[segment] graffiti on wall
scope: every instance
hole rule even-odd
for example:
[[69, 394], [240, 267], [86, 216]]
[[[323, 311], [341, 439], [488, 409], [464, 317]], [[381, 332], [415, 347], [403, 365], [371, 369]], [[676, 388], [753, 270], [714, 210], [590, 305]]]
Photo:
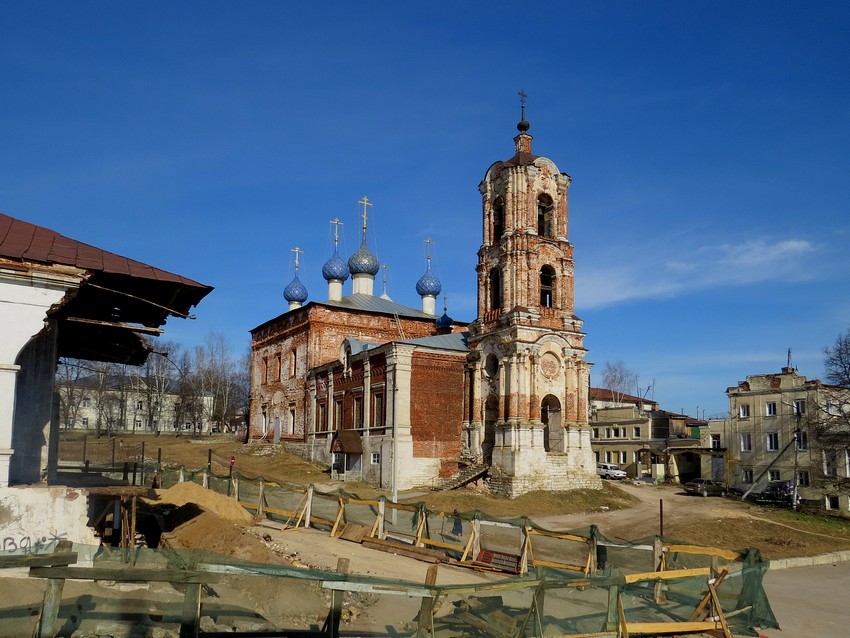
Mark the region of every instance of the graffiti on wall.
[[35, 553], [51, 545], [67, 538], [67, 533], [63, 532], [51, 532], [45, 535], [37, 535], [33, 536], [24, 534], [20, 534], [6, 535], [2, 537], [2, 546], [0, 546], [0, 551], [7, 552], [14, 552]]

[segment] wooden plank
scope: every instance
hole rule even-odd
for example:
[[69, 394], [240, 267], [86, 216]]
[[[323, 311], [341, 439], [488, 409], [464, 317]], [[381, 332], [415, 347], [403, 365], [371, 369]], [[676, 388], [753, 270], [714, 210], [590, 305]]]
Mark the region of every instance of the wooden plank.
[[[344, 592], [337, 590], [331, 590], [331, 608], [323, 626], [322, 631], [327, 634], [327, 638], [339, 638], [339, 630]], [[350, 561], [346, 558], [339, 558], [336, 571], [340, 574], [348, 574]]]
[[532, 559], [532, 566], [538, 567], [539, 566], [570, 570], [585, 573], [587, 573], [585, 566], [548, 561]]
[[663, 551], [670, 553], [681, 553], [697, 555], [715, 556], [733, 561], [738, 561], [743, 560], [744, 555], [738, 552], [719, 548], [690, 545], [663, 545]]
[[[433, 636], [433, 625], [434, 621], [433, 614], [437, 596], [429, 596], [422, 599], [419, 612], [417, 618], [417, 627], [416, 636], [424, 636], [426, 635]], [[427, 571], [425, 585], [431, 589], [436, 585], [438, 565], [430, 565]]]
[[421, 542], [423, 545], [446, 548], [447, 549], [464, 550], [465, 546], [460, 544], [452, 543], [431, 539], [423, 538]]
[[627, 627], [630, 634], [654, 635], [693, 633], [711, 631], [720, 629], [720, 624], [713, 621], [703, 621], [701, 622], [631, 622], [627, 623]]
[[592, 539], [570, 534], [553, 532], [532, 528], [528, 528], [528, 533], [530, 534], [578, 542], [589, 544]]
[[643, 581], [660, 580], [672, 580], [697, 576], [710, 576], [710, 568], [693, 568], [691, 569], [672, 570], [661, 572], [653, 572], [632, 574], [628, 574], [624, 576], [626, 584], [630, 584]]
[[355, 523], [348, 523], [343, 526], [338, 538], [357, 543], [362, 543], [363, 539], [369, 534], [369, 528]]
[[362, 542], [363, 546], [368, 548], [386, 552], [426, 562], [435, 563], [445, 560], [445, 556], [437, 557], [424, 552], [429, 551], [422, 548], [418, 548], [411, 546], [406, 547], [393, 544], [388, 545], [374, 542], [379, 539], [369, 539]]
[[79, 555], [75, 552], [61, 552], [50, 554], [36, 554], [20, 555], [0, 556], [0, 569], [9, 568], [25, 567], [48, 566], [67, 566], [76, 563]]
[[77, 567], [32, 567], [29, 572], [29, 577], [89, 580], [101, 580], [121, 582], [141, 582], [198, 583], [213, 583], [218, 581], [219, 577], [213, 573], [171, 569], [112, 568], [94, 567], [89, 568]]

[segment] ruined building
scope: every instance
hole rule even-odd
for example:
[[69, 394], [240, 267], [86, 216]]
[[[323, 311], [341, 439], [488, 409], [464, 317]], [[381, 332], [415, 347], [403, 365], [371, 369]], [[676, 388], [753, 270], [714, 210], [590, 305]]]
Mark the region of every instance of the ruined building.
[[[435, 301], [442, 287], [428, 265], [416, 288], [423, 301], [420, 309], [404, 306], [373, 292], [379, 262], [366, 245], [368, 199], [363, 200], [362, 244], [346, 263], [336, 250], [321, 272], [328, 283], [328, 300], [307, 302], [307, 292], [297, 275], [284, 291], [290, 310], [252, 330], [252, 395], [250, 425], [252, 438], [281, 441], [311, 460], [329, 464], [340, 477], [362, 479], [392, 490], [434, 483], [470, 465], [482, 468], [494, 490], [512, 497], [536, 489], [600, 488], [587, 424], [589, 372], [581, 321], [574, 313], [573, 245], [568, 241], [568, 191], [571, 179], [549, 159], [534, 155], [524, 108], [512, 158], [491, 165], [479, 187], [482, 198], [482, 243], [478, 250], [478, 317], [468, 325], [435, 314]], [[352, 277], [352, 293], [343, 297], [343, 284]]]

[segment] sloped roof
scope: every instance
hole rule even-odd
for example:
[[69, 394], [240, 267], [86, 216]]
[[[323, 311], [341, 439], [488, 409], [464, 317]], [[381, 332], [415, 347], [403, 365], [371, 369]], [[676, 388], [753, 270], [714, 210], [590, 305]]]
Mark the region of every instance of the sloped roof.
[[399, 341], [402, 343], [448, 350], [452, 350], [462, 352], [468, 351], [468, 342], [469, 332], [457, 332]]
[[377, 296], [367, 294], [358, 293], [345, 296], [339, 301], [313, 301], [314, 304], [342, 308], [350, 310], [356, 310], [408, 317], [420, 319], [427, 319], [436, 320], [435, 316], [425, 313], [420, 310]]
[[197, 305], [213, 289], [191, 279], [133, 260], [62, 235], [52, 230], [0, 213], [0, 261], [13, 268], [19, 263], [19, 268], [62, 266], [76, 267], [86, 272], [77, 291], [66, 295], [61, 306], [52, 310], [50, 317], [59, 323], [58, 356], [137, 364], [144, 362], [148, 352], [140, 335], [133, 331], [133, 325], [156, 328], [164, 324], [169, 316], [188, 317], [192, 307]]

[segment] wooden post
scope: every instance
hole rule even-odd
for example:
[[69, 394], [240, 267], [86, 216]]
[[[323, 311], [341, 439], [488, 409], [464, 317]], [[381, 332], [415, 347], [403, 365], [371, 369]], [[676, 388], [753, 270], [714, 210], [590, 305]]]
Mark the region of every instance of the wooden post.
[[386, 503], [385, 499], [381, 498], [379, 502], [378, 509], [378, 522], [377, 537], [383, 540], [385, 537], [385, 525]]
[[156, 479], [156, 483], [158, 488], [162, 488], [162, 475], [161, 471], [162, 467], [161, 463], [162, 453], [162, 449], [158, 447], [157, 452], [157, 460]]
[[201, 597], [202, 585], [199, 583], [187, 583], [182, 611], [179, 636], [182, 638], [198, 638], [199, 634], [199, 626], [201, 607]]
[[474, 538], [471, 549], [472, 549], [472, 553], [471, 560], [477, 560], [479, 555], [481, 551], [480, 541], [481, 535], [481, 528], [480, 519], [476, 514], [476, 518], [473, 521], [472, 529], [474, 533]]
[[260, 480], [259, 485], [258, 503], [257, 510], [257, 517], [264, 517], [264, 482]]
[[618, 619], [619, 586], [615, 585], [611, 585], [608, 589], [608, 600], [606, 621], [605, 622], [604, 631], [616, 631]]
[[112, 436], [111, 455], [111, 465], [114, 467], [116, 459], [116, 437]]
[[522, 526], [522, 539], [520, 551], [519, 569], [518, 572], [520, 575], [527, 574], [530, 555], [533, 563], [533, 555], [531, 545], [531, 540], [528, 526]]
[[38, 638], [52, 638], [56, 635], [54, 631], [61, 603], [61, 599], [65, 581], [64, 579], [47, 579], [47, 583], [44, 596], [41, 614], [37, 628], [37, 634]]
[[312, 506], [312, 502], [314, 493], [314, 488], [313, 484], [310, 484], [307, 490], [307, 498], [305, 506], [304, 521], [303, 525], [307, 528], [311, 527]]
[[145, 444], [144, 440], [141, 444], [141, 460], [140, 485], [145, 486], [145, 466], [146, 462], [145, 451]]
[[233, 491], [233, 496], [238, 503], [239, 499], [239, 481], [238, 477], [232, 477]]
[[[430, 597], [423, 597], [417, 619], [417, 636], [433, 635], [433, 613], [437, 595]], [[435, 586], [437, 577], [438, 564], [433, 564], [428, 567], [426, 575], [425, 585], [429, 587]]]
[[[323, 627], [322, 632], [326, 634], [327, 638], [339, 638], [339, 630], [344, 592], [339, 590], [333, 589], [331, 592], [331, 608]], [[336, 571], [340, 574], [347, 574], [349, 569], [349, 559], [345, 558], [339, 558]]]
[[87, 435], [84, 435], [83, 440], [82, 457], [81, 461], [87, 466]]

